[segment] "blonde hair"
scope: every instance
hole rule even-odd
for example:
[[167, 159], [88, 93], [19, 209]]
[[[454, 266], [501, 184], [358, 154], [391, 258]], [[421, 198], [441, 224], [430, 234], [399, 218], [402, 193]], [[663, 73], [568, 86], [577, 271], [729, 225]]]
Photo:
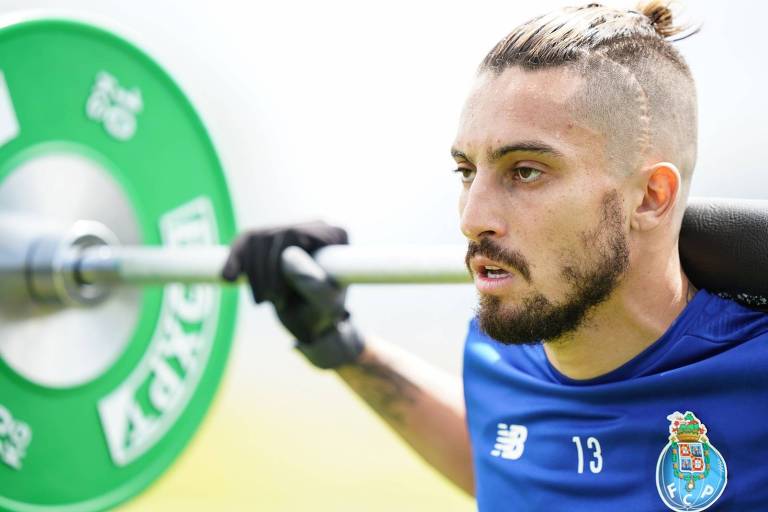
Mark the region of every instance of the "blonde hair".
[[[698, 28], [675, 25], [669, 0], [646, 0], [634, 10], [612, 8], [594, 3], [579, 7], [564, 8], [535, 18], [517, 27], [487, 54], [480, 67], [480, 71], [498, 74], [513, 65], [529, 70], [563, 66], [571, 68], [584, 78], [584, 92], [573, 106], [612, 139], [613, 145], [609, 142], [609, 158], [632, 171], [644, 157], [653, 156], [672, 160], [681, 170], [685, 181], [689, 182], [696, 158], [697, 116], [695, 85], [690, 71], [682, 56], [670, 43], [697, 33]], [[636, 151], [628, 152], [628, 144], [633, 144]], [[637, 158], [626, 160], [630, 153]]]

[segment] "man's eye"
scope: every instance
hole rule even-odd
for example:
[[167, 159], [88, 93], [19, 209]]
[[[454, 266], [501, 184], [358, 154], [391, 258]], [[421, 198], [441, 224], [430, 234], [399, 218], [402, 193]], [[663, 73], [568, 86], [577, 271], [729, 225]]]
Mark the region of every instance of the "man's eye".
[[514, 175], [514, 179], [524, 183], [530, 183], [536, 181], [542, 175], [542, 171], [533, 168], [527, 167], [518, 167], [513, 170]]
[[462, 183], [471, 183], [475, 177], [476, 171], [470, 169], [464, 168], [458, 168], [453, 171], [460, 175]]

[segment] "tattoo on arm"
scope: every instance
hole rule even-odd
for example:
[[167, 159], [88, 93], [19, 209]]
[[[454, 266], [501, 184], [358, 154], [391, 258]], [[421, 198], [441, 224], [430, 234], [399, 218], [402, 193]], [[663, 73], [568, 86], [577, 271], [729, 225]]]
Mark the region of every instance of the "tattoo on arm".
[[375, 410], [387, 420], [398, 426], [404, 426], [404, 409], [416, 403], [416, 397], [419, 391], [418, 387], [404, 376], [394, 371], [388, 366], [377, 361], [360, 363], [355, 366], [350, 376], [350, 381], [364, 400]]

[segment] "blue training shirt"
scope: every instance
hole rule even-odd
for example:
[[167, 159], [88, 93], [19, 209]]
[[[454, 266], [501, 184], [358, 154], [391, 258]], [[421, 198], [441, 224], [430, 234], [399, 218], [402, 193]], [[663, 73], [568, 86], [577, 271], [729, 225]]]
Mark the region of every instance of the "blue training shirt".
[[505, 346], [480, 333], [476, 319], [471, 322], [464, 355], [464, 381], [469, 430], [472, 442], [478, 507], [481, 512], [544, 511], [658, 511], [675, 510], [768, 511], [768, 316], [701, 289], [660, 339], [622, 367], [595, 379], [575, 381], [559, 373], [548, 361], [541, 345]]

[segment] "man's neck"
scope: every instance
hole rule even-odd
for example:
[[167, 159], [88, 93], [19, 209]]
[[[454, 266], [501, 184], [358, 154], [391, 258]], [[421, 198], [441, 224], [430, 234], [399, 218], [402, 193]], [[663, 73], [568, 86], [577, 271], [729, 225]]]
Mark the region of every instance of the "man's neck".
[[663, 335], [672, 323], [680, 314], [697, 291], [682, 271], [679, 261], [673, 261], [664, 273], [653, 275], [638, 273], [627, 275], [608, 300], [596, 308], [578, 330], [562, 338], [545, 342], [544, 349], [548, 360], [561, 373], [570, 378], [580, 380], [595, 378], [618, 368], [639, 354]]

